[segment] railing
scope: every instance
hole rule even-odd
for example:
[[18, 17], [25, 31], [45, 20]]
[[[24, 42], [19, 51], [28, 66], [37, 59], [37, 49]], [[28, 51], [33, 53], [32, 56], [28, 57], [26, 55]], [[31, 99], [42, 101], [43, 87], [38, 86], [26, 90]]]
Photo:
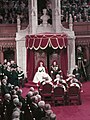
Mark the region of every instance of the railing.
[[[17, 25], [15, 24], [0, 24], [0, 38], [15, 38], [17, 30]], [[89, 37], [90, 33], [90, 22], [77, 22], [73, 23], [73, 29], [75, 32], [76, 36], [80, 35], [84, 36], [82, 35], [88, 35]], [[21, 24], [21, 28], [22, 30], [26, 29], [27, 25], [28, 24]], [[61, 24], [66, 28], [68, 28], [68, 23], [64, 22]]]
[[84, 36], [85, 35], [89, 35], [90, 37], [90, 31], [79, 31], [77, 32], [76, 30], [75, 34], [77, 35], [81, 35]]
[[8, 34], [10, 33], [6, 34], [0, 34], [0, 38], [15, 38], [16, 34], [10, 34], [12, 33]]

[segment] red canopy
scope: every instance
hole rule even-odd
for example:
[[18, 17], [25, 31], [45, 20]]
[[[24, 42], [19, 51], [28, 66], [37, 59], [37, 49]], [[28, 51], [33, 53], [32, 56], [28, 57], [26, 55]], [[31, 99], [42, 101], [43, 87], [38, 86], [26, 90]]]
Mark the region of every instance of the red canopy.
[[33, 49], [38, 50], [39, 48], [42, 49], [46, 49], [48, 45], [52, 47], [54, 49], [61, 48], [59, 49], [66, 48], [67, 44], [67, 35], [65, 34], [42, 34], [44, 35], [40, 34], [38, 35], [29, 35], [31, 36], [27, 35], [26, 38], [26, 47], [30, 49]]

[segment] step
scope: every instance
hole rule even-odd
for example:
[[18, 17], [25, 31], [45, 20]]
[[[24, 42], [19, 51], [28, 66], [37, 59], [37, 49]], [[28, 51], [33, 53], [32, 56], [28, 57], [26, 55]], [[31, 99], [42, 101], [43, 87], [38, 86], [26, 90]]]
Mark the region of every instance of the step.
[[25, 87], [29, 88], [32, 87], [37, 88], [37, 85], [35, 84], [31, 81], [27, 82], [29, 83], [25, 83]]

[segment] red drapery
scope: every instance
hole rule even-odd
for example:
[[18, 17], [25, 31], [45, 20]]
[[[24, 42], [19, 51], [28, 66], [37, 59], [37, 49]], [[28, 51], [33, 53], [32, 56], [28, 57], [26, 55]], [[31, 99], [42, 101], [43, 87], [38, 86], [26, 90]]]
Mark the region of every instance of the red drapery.
[[33, 78], [34, 71], [35, 65], [34, 52], [33, 50], [27, 49], [27, 76], [28, 80], [32, 80]]
[[27, 76], [29, 80], [32, 80], [33, 78], [35, 65], [34, 52], [36, 50], [42, 49], [43, 50], [47, 48], [49, 46], [53, 48], [54, 50], [59, 48], [60, 50], [61, 48], [60, 59], [61, 69], [62, 69], [64, 76], [65, 77], [67, 73], [68, 66], [67, 51], [67, 44], [68, 40], [67, 39], [67, 35], [65, 34], [42, 34], [44, 35], [40, 34], [38, 35], [29, 35], [31, 36], [27, 35], [26, 37], [26, 41], [27, 55]]
[[44, 34], [42, 35], [32, 35], [28, 36], [27, 34], [26, 39], [26, 47], [30, 49], [36, 49], [34, 50], [42, 49], [46, 49], [48, 45], [51, 45], [53, 49], [61, 48], [60, 49], [66, 48], [67, 44], [67, 36], [64, 34], [59, 34], [61, 35], [57, 34], [50, 34], [46, 35], [48, 34]]

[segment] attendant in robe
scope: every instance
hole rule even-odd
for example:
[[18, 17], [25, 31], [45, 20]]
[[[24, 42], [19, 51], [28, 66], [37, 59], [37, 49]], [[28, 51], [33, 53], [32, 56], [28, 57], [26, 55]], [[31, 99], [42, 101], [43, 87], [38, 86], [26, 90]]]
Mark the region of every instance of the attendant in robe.
[[36, 71], [35, 75], [33, 79], [33, 82], [37, 84], [37, 83], [41, 82], [40, 83], [46, 79], [46, 78], [50, 81], [52, 81], [51, 77], [50, 77], [48, 73], [47, 75], [44, 65], [43, 67], [43, 62], [40, 62], [40, 66], [38, 68], [37, 73]]
[[81, 70], [82, 76], [85, 80], [86, 82], [87, 80], [87, 75], [85, 66], [84, 62], [84, 58], [83, 51], [81, 46], [78, 46], [77, 49], [77, 56], [76, 54], [77, 60], [77, 64], [80, 70]]
[[25, 78], [23, 70], [19, 67], [17, 67], [18, 79], [19, 85], [18, 83], [19, 87], [21, 83], [22, 89], [24, 86], [24, 78]]

